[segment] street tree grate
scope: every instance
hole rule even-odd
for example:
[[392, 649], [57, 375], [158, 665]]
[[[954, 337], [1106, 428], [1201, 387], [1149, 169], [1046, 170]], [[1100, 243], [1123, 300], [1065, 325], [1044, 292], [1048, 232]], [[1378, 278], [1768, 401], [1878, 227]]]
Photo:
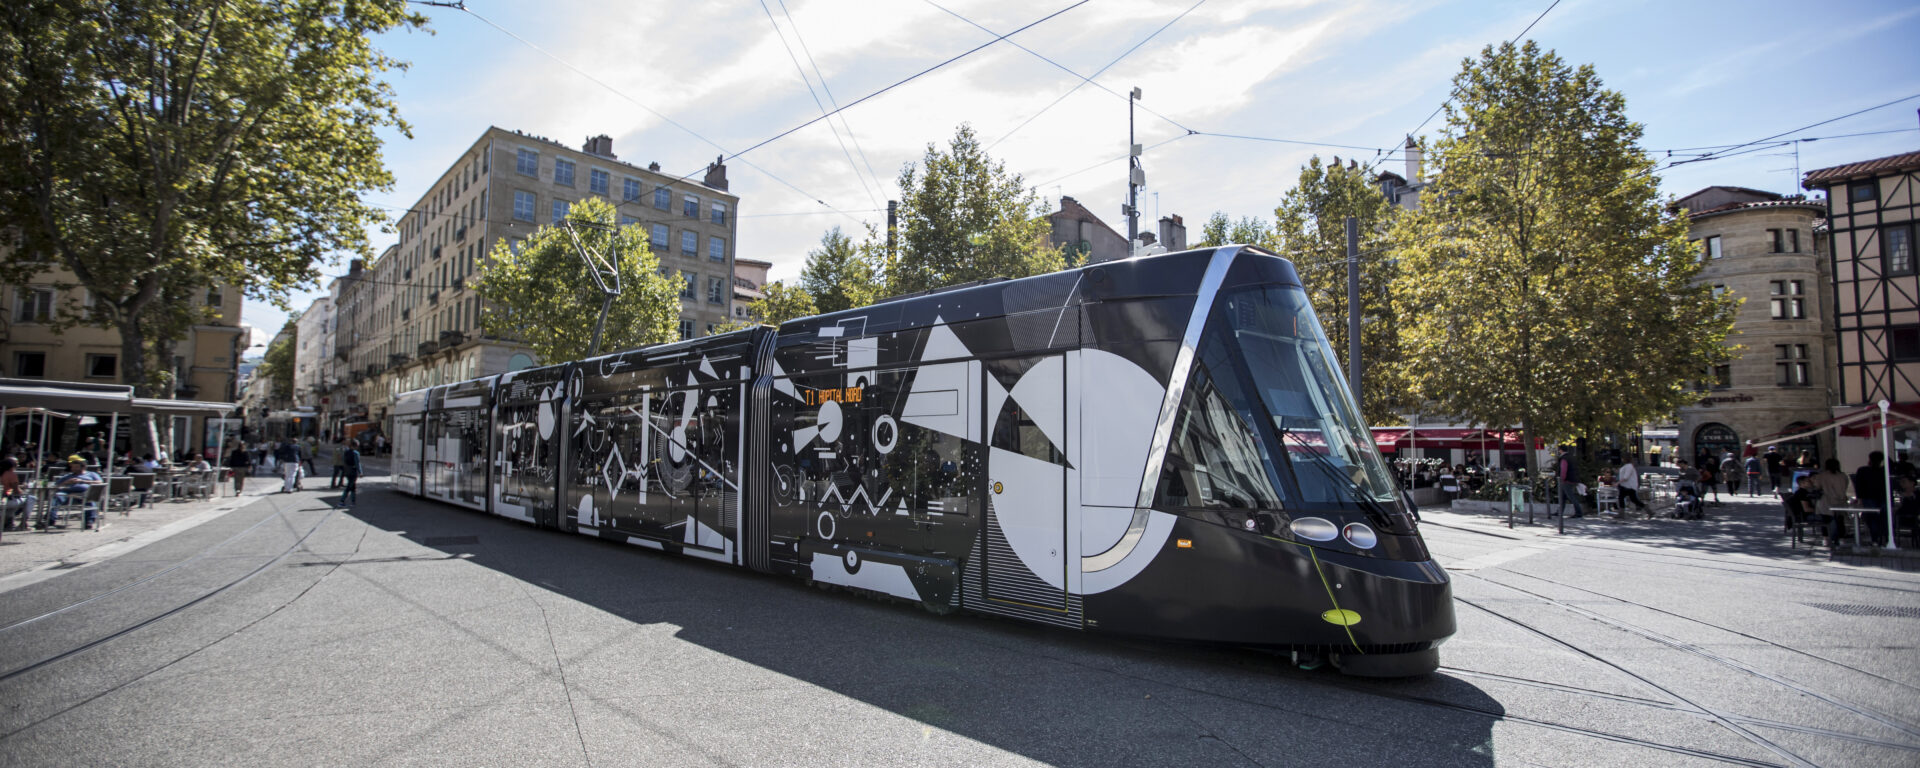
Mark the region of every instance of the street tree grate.
[[1845, 615], [1920, 619], [1920, 608], [1834, 603], [1806, 603], [1807, 606]]
[[423, 543], [428, 546], [442, 546], [478, 544], [478, 536], [467, 535], [465, 536], [453, 536], [427, 537], [423, 539]]

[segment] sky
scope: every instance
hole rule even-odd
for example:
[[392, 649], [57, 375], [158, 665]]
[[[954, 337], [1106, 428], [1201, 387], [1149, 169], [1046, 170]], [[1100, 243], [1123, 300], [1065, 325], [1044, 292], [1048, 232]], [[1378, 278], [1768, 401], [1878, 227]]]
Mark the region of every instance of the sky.
[[[1642, 146], [1667, 163], [1721, 150], [1730, 156], [1677, 165], [1661, 172], [1662, 190], [1675, 197], [1714, 184], [1797, 193], [1795, 173], [1920, 149], [1920, 4], [1847, 0], [1817, 4], [1746, 0], [1401, 0], [1047, 0], [1041, 3], [994, 0], [782, 0], [675, 3], [563, 0], [535, 3], [468, 0], [465, 10], [414, 4], [430, 21], [426, 29], [385, 33], [378, 47], [411, 66], [387, 75], [409, 133], [381, 131], [394, 186], [362, 196], [397, 219], [490, 124], [578, 144], [604, 132], [623, 161], [693, 176], [725, 154], [731, 193], [739, 196], [736, 256], [772, 262], [774, 279], [792, 279], [829, 228], [857, 235], [883, 223], [901, 169], [969, 123], [996, 157], [1054, 208], [1060, 195], [1072, 196], [1123, 233], [1130, 88], [1142, 89], [1132, 140], [1143, 145], [1142, 230], [1164, 215], [1181, 215], [1193, 235], [1213, 212], [1268, 218], [1310, 156], [1337, 156], [1405, 174], [1397, 148], [1409, 134], [1437, 136], [1445, 117], [1434, 118], [1465, 58], [1522, 33], [1574, 65], [1591, 64], [1644, 129]], [[289, 315], [271, 303], [249, 300], [243, 316], [262, 346]], [[315, 286], [287, 297], [297, 314], [354, 255], [341, 254]], [[1776, 136], [1805, 141], [1733, 155], [1736, 145]], [[373, 254], [396, 241], [391, 231], [373, 231]]]

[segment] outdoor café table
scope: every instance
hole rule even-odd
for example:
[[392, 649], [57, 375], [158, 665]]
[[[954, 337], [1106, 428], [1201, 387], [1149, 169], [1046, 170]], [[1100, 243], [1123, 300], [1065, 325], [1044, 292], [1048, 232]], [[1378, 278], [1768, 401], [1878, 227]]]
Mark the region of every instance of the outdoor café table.
[[1852, 520], [1855, 549], [1861, 548], [1860, 534], [1860, 519], [1863, 514], [1878, 513], [1883, 512], [1879, 508], [1859, 507], [1844, 507], [1837, 506], [1829, 508], [1832, 513], [1844, 515]]

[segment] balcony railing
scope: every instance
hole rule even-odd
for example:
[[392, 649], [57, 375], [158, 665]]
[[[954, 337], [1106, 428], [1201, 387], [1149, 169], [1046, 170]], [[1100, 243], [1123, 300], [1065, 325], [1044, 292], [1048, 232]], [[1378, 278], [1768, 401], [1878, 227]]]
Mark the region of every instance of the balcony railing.
[[423, 358], [434, 354], [440, 350], [437, 343], [433, 341], [423, 341], [418, 346], [418, 355]]

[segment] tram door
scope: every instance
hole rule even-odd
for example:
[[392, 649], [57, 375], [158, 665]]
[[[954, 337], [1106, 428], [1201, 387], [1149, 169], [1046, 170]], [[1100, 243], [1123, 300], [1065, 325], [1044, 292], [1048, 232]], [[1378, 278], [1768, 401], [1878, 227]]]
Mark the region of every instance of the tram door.
[[1038, 611], [1068, 613], [1067, 578], [1069, 556], [1066, 525], [1067, 387], [1066, 368], [1062, 355], [983, 361], [984, 431], [989, 443], [989, 462], [985, 481], [986, 525], [982, 526], [982, 568], [984, 597], [992, 601]]

